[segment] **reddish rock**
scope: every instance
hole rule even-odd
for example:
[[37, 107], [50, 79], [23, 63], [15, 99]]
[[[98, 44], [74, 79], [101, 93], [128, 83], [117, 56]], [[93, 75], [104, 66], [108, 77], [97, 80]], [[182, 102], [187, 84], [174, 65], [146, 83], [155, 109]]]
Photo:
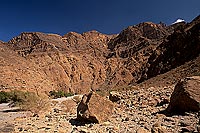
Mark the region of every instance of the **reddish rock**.
[[176, 85], [174, 90], [171, 96], [169, 105], [167, 109], [168, 112], [173, 113], [181, 113], [189, 111], [195, 111], [195, 112], [200, 110], [200, 76], [194, 76], [192, 77], [188, 77], [179, 81]]
[[[105, 82], [106, 76], [106, 71], [108, 64], [103, 64], [105, 61], [104, 53], [108, 51], [106, 47], [107, 42], [115, 35], [106, 35], [95, 31], [92, 31], [81, 34], [71, 32], [63, 36], [58, 35], [54, 34], [48, 34], [37, 32], [33, 32], [23, 33], [18, 36], [14, 38], [4, 45], [0, 43], [0, 48], [3, 50], [0, 54], [0, 63], [3, 63], [5, 65], [0, 65], [1, 70], [5, 70], [0, 73], [0, 85], [4, 87], [1, 88], [16, 88], [41, 91], [62, 90], [67, 92], [80, 93], [85, 93], [89, 91], [89, 88], [97, 88]], [[13, 57], [4, 56], [4, 54], [10, 55]], [[8, 53], [8, 50], [13, 53], [11, 54]], [[12, 61], [16, 59], [18, 61]], [[19, 71], [15, 71], [16, 68]]]
[[148, 130], [142, 127], [141, 127], [135, 132], [138, 133], [150, 133]]
[[161, 126], [161, 123], [159, 122], [157, 123], [155, 123], [152, 127], [151, 132], [154, 133], [167, 133], [169, 131], [167, 131], [165, 126]]
[[87, 122], [98, 123], [106, 122], [109, 118], [112, 113], [114, 105], [113, 106], [112, 102], [105, 98], [100, 96], [97, 94], [93, 92], [92, 92], [88, 94], [83, 96], [82, 100], [79, 104], [77, 110], [77, 119], [81, 121]]

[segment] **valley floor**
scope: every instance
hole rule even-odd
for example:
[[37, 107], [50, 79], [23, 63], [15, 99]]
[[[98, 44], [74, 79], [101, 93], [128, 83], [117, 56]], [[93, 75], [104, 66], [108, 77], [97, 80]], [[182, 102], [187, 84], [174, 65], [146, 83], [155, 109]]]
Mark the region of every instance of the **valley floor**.
[[77, 104], [70, 98], [64, 98], [53, 100], [51, 100], [51, 106], [46, 112], [41, 115], [32, 117], [28, 112], [21, 112], [3, 111], [8, 108], [7, 104], [1, 104], [0, 109], [1, 110], [0, 115], [1, 115], [0, 122], [0, 132], [37, 132], [44, 133], [42, 132], [57, 133], [55, 132], [62, 133], [131, 133], [138, 132], [136, 133], [161, 132], [167, 133], [188, 132], [198, 132], [196, 128], [199, 128], [199, 118], [197, 113], [187, 113], [184, 115], [179, 115], [167, 116], [161, 113], [168, 105], [169, 99], [171, 94], [173, 90], [173, 86], [168, 87], [160, 88], [151, 87], [147, 89], [136, 89], [129, 91], [121, 91], [120, 93], [123, 97], [122, 99], [115, 103], [115, 108], [108, 122], [97, 124], [89, 123], [85, 124], [80, 122], [76, 120], [76, 114]]

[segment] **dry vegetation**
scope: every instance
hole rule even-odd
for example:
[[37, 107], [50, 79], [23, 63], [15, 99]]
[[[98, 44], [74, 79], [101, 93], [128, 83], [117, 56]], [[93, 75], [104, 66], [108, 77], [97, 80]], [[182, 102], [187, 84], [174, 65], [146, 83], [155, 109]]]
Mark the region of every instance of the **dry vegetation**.
[[10, 106], [14, 106], [19, 107], [20, 110], [29, 111], [30, 111], [35, 114], [37, 114], [41, 112], [42, 111], [46, 110], [49, 106], [49, 100], [48, 96], [42, 93], [38, 94], [37, 94], [33, 92], [24, 91], [14, 90], [15, 91], [5, 92], [1, 92], [0, 98], [2, 99], [2, 102], [10, 102]]

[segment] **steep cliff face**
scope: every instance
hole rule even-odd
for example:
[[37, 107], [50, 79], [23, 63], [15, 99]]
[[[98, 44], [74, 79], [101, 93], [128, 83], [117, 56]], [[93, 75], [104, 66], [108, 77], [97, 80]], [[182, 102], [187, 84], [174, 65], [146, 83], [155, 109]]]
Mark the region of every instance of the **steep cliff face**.
[[[108, 47], [111, 51], [115, 51], [118, 53], [119, 57], [124, 58], [128, 57], [132, 54], [145, 47], [151, 44], [156, 44], [165, 37], [169, 35], [170, 34], [169, 29], [170, 31], [170, 27], [168, 27], [165, 25], [161, 23], [162, 24], [155, 24], [150, 22], [146, 22], [134, 26], [130, 26], [126, 29], [121, 32], [117, 37], [113, 39], [109, 42]], [[120, 53], [128, 53], [130, 54], [130, 55], [124, 55]], [[125, 49], [130, 49], [133, 51], [124, 51], [126, 50]], [[121, 50], [123, 49], [125, 50], [123, 51]]]
[[47, 77], [43, 71], [40, 71], [40, 67], [29, 59], [26, 59], [17, 54], [9, 48], [6, 46], [9, 44], [1, 43], [0, 44], [0, 90], [8, 90], [17, 89], [30, 90], [34, 91], [41, 90], [43, 89], [44, 91], [47, 90], [52, 89], [51, 86], [51, 81], [49, 77]]
[[15, 37], [7, 43], [16, 51], [16, 52], [22, 56], [26, 56], [33, 53], [48, 52], [57, 51], [55, 50], [63, 51], [67, 49], [64, 42], [63, 43], [62, 38], [60, 35], [52, 34], [48, 34], [37, 32], [32, 32], [28, 33], [21, 33], [19, 36]]
[[106, 89], [112, 89], [116, 87], [136, 84], [150, 78], [169, 71], [172, 69], [184, 64], [186, 62], [195, 59], [200, 53], [200, 21], [199, 16], [190, 23], [179, 23], [174, 25], [168, 26], [162, 23], [156, 24], [149, 22], [142, 23], [134, 26], [130, 26], [117, 35], [106, 35], [95, 31], [91, 31], [80, 34], [74, 32], [70, 32], [63, 36], [52, 34], [48, 34], [37, 32], [23, 33], [6, 43], [0, 42], [1, 46], [0, 61], [1, 64], [0, 69], [1, 70], [0, 81], [1, 89], [12, 88], [27, 89], [45, 91], [49, 91], [54, 89], [59, 90], [63, 90], [76, 93], [83, 93], [87, 92], [91, 89], [95, 90]]
[[156, 75], [164, 73], [172, 69], [184, 64], [184, 63], [193, 59], [200, 55], [200, 17], [197, 17], [195, 20], [188, 24], [183, 25], [179, 25], [175, 30], [174, 33], [167, 37], [167, 39], [160, 44], [153, 53], [148, 60], [149, 67], [146, 73], [147, 74], [147, 78], [150, 78], [156, 76]]
[[116, 58], [117, 64], [122, 64], [120, 65], [122, 66], [118, 67], [117, 73], [113, 73], [119, 78], [118, 82], [121, 82], [121, 84], [132, 84], [140, 80], [140, 79], [147, 76], [141, 72], [146, 71], [146, 70], [148, 66], [147, 62], [149, 58], [158, 45], [173, 32], [173, 29], [161, 23], [162, 24], [155, 24], [150, 22], [146, 22], [138, 25], [132, 26], [129, 27], [121, 32], [117, 37], [113, 39], [108, 43], [108, 47], [111, 51], [109, 54], [108, 58]]
[[[17, 37], [8, 42], [9, 47], [15, 51], [22, 56], [25, 62], [30, 62], [38, 66], [38, 72], [44, 74], [44, 77], [47, 77], [49, 81], [49, 85], [48, 87], [41, 85], [36, 87], [40, 90], [45, 90], [45, 91], [54, 89], [68, 91], [76, 93], [81, 93], [86, 92], [94, 88], [99, 88], [100, 85], [104, 84], [106, 77], [106, 64], [104, 64], [106, 58], [105, 57], [106, 53], [108, 52], [106, 44], [114, 35], [111, 36], [102, 34], [96, 31], [91, 31], [81, 34], [71, 32], [67, 34], [62, 37], [58, 35], [53, 34], [35, 33], [23, 33]], [[33, 79], [34, 80], [38, 79], [36, 75]], [[44, 82], [45, 78], [39, 82]], [[33, 85], [36, 82], [32, 82]]]

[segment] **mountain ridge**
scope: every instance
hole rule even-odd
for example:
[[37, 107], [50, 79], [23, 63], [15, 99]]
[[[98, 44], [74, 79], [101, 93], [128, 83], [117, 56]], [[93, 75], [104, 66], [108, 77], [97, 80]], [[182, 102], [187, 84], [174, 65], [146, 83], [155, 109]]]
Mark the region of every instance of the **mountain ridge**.
[[[1, 42], [1, 48], [6, 55], [6, 51], [11, 51], [18, 54], [12, 55], [12, 58], [20, 58], [17, 60], [22, 60], [21, 66], [17, 65], [2, 54], [0, 56], [2, 61], [6, 60], [7, 66], [3, 65], [2, 64], [1, 69], [8, 67], [7, 72], [3, 71], [0, 75], [10, 75], [8, 79], [1, 78], [1, 89], [10, 88], [17, 86], [22, 89], [30, 89], [35, 90], [36, 88], [41, 91], [60, 90], [76, 93], [83, 93], [87, 92], [91, 89], [96, 90], [109, 90], [119, 86], [134, 85], [156, 76], [167, 72], [182, 65], [187, 62], [192, 60], [199, 56], [200, 47], [199, 40], [199, 24], [200, 26], [199, 15], [192, 22], [188, 23], [183, 22], [168, 26], [162, 23], [156, 24], [149, 22], [144, 22], [134, 26], [130, 26], [118, 34], [112, 35], [103, 34], [97, 31], [89, 31], [81, 34], [74, 32], [70, 32], [62, 36], [55, 34], [47, 34], [39, 32], [25, 32], [7, 42]], [[13, 65], [21, 70], [22, 70], [29, 64], [31, 66], [27, 71], [30, 73], [25, 72], [21, 75], [15, 72], [13, 77], [11, 76], [13, 73]], [[35, 75], [33, 79], [29, 79], [31, 75]], [[16, 80], [17, 76], [21, 81]]]

